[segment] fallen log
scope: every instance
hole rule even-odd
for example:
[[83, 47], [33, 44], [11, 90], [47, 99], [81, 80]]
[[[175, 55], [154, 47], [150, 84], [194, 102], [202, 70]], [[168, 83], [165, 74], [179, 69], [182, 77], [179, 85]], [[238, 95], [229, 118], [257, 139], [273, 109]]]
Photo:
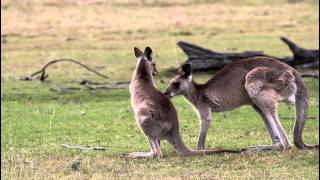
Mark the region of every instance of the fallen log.
[[248, 51], [237, 53], [233, 52], [227, 53], [217, 52], [183, 41], [179, 41], [177, 44], [183, 51], [187, 56], [187, 60], [181, 64], [187, 63], [191, 64], [194, 71], [199, 71], [218, 70], [222, 68], [231, 62], [242, 59], [257, 56], [262, 56], [271, 57], [279, 60], [288, 64], [293, 67], [301, 66], [303, 68], [319, 68], [319, 50], [311, 50], [302, 48], [297, 45], [291, 41], [284, 37], [280, 37], [282, 41], [289, 46], [289, 48], [293, 54], [293, 57], [276, 57], [269, 55], [265, 54], [261, 51]]
[[308, 68], [318, 68], [319, 66], [319, 50], [315, 50], [305, 49], [300, 47], [288, 39], [284, 37], [279, 38], [286, 44], [287, 44], [289, 48], [293, 54], [293, 56], [291, 60], [287, 62], [290, 65], [294, 67], [298, 66], [299, 65], [310, 65], [305, 67]]
[[226, 53], [216, 52], [187, 42], [181, 41], [176, 44], [183, 50], [183, 52], [188, 55], [187, 56], [187, 60], [182, 64], [187, 63], [189, 63], [194, 71], [218, 70], [222, 68], [226, 65], [233, 61], [245, 58], [257, 56], [263, 56], [265, 55], [261, 52], [255, 51], [248, 51], [240, 53]]
[[305, 78], [319, 78], [319, 73], [301, 73], [301, 76]]

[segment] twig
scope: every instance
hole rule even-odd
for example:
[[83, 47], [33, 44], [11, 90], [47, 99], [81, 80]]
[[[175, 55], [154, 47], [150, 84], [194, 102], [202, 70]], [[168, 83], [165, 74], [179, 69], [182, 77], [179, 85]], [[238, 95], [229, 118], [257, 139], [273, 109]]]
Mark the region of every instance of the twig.
[[[107, 85], [109, 84], [110, 86], [110, 83], [106, 82], [98, 82], [90, 80], [85, 79], [85, 80], [80, 81], [79, 84], [82, 85]], [[113, 85], [129, 84], [130, 84], [130, 81], [119, 81], [121, 82], [117, 82]]]
[[[92, 91], [102, 89], [122, 89], [127, 88], [130, 83], [131, 82], [118, 82], [114, 84], [112, 84], [105, 82], [103, 83], [87, 81], [89, 82], [84, 84], [82, 80], [79, 84], [84, 86], [84, 88], [76, 87], [69, 87], [51, 88], [49, 89], [50, 91], [58, 93], [65, 93], [79, 91], [83, 90], [87, 90]], [[94, 84], [95, 85], [90, 85], [90, 84]]]
[[80, 81], [79, 84], [82, 85], [98, 85], [109, 84], [106, 82], [97, 82], [90, 80], [85, 79], [85, 80]]
[[88, 150], [99, 150], [97, 151], [102, 150], [106, 150], [106, 148], [104, 147], [90, 147], [76, 146], [72, 146], [64, 144], [62, 144], [62, 147], [67, 148], [73, 149]]
[[106, 83], [101, 83], [90, 81], [86, 80], [88, 81], [83, 81], [79, 83], [82, 85], [83, 85], [90, 90], [103, 89], [122, 89], [127, 88], [130, 83], [130, 81], [120, 82], [114, 83], [116, 84], [112, 84], [105, 82]]
[[79, 65], [84, 68], [91, 72], [92, 72], [101, 77], [107, 79], [109, 79], [109, 77], [98, 72], [83, 64], [75, 60], [66, 58], [61, 58], [63, 59], [56, 59], [49, 62], [45, 65], [38, 71], [35, 72], [29, 76], [24, 77], [22, 80], [24, 80], [28, 81], [33, 80], [33, 77], [41, 73], [40, 80], [42, 82], [46, 80], [48, 76], [45, 71], [51, 64], [53, 64], [64, 61], [72, 62]]
[[48, 90], [59, 93], [70, 92], [78, 90], [81, 90], [81, 88], [75, 87], [63, 87], [59, 88], [51, 88]]
[[105, 84], [101, 85], [92, 86], [88, 85], [83, 85], [90, 90], [105, 89], [123, 89], [128, 87], [128, 84]]

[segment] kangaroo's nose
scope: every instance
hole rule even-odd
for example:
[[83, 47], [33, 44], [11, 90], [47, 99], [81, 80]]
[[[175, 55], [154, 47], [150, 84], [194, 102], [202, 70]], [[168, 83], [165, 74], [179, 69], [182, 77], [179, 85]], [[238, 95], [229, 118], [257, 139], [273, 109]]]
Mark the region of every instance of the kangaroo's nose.
[[154, 76], [158, 75], [159, 71], [158, 73], [157, 69], [154, 69], [154, 72], [151, 74]]
[[165, 91], [164, 94], [165, 95], [169, 98], [171, 98], [170, 93], [167, 91]]

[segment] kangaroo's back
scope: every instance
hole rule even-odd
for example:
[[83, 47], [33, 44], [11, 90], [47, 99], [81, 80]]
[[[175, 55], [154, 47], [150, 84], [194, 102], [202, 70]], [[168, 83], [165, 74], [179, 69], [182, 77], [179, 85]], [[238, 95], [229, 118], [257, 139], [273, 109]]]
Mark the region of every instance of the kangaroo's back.
[[215, 74], [215, 75], [204, 84], [202, 88], [203, 93], [209, 98], [215, 98], [215, 101], [217, 101], [221, 107], [221, 109], [217, 108], [217, 111], [221, 111], [235, 108], [244, 104], [251, 104], [251, 101], [246, 89], [245, 88], [245, 83], [247, 74], [254, 69], [258, 67], [264, 67], [275, 68], [279, 70], [288, 71], [286, 70], [295, 71], [294, 69], [287, 65], [283, 63], [269, 57], [254, 57], [237, 61], [230, 64], [226, 66]]
[[152, 112], [153, 116], [154, 116], [155, 120], [164, 122], [167, 121], [173, 121], [171, 122], [177, 121], [177, 114], [173, 104], [172, 103], [163, 93], [158, 90], [153, 86], [150, 86], [150, 84], [144, 83], [140, 81], [136, 81], [138, 82], [132, 82], [130, 87], [131, 97], [132, 106], [134, 110], [136, 113], [140, 113], [145, 111]]

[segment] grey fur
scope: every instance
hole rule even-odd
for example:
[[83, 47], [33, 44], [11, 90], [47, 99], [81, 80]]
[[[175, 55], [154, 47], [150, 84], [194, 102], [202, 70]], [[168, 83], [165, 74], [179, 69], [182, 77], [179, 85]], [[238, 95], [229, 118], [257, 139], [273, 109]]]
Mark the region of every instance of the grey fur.
[[[212, 112], [228, 111], [243, 105], [250, 105], [259, 113], [264, 122], [272, 140], [272, 145], [260, 145], [245, 149], [249, 151], [253, 150], [257, 151], [274, 149], [283, 150], [291, 148], [288, 138], [278, 118], [277, 111], [277, 106], [278, 102], [283, 101], [296, 105], [296, 121], [294, 129], [294, 142], [297, 147], [301, 149], [306, 148], [318, 148], [320, 145], [308, 145], [303, 142], [302, 137], [302, 133], [307, 115], [308, 109], [308, 96], [307, 91], [301, 77], [297, 71], [291, 67], [281, 62], [271, 58], [265, 57], [254, 57], [241, 60], [231, 63], [216, 73], [217, 74], [204, 84], [197, 84], [192, 79], [192, 74], [188, 72], [189, 66], [188, 64], [183, 65], [182, 72], [171, 80], [165, 93], [169, 98], [178, 95], [182, 95], [194, 106], [198, 113], [201, 121], [200, 130], [197, 149], [204, 149], [205, 139], [210, 123], [211, 118], [208, 109]], [[187, 72], [183, 72], [185, 68]]]
[[[218, 150], [192, 150], [186, 147], [181, 138], [179, 131], [179, 126], [177, 113], [169, 98], [165, 96], [162, 92], [158, 91], [155, 86], [153, 76], [155, 70], [155, 66], [152, 61], [152, 59], [148, 59], [148, 55], [142, 53], [142, 51], [135, 47], [135, 54], [138, 60], [136, 67], [134, 71], [129, 89], [130, 90], [132, 107], [135, 115], [136, 122], [148, 139], [150, 144], [151, 150], [150, 152], [133, 152], [128, 155], [129, 158], [158, 157], [162, 156], [160, 144], [160, 140], [167, 140], [180, 154], [185, 156], [209, 154], [227, 152], [238, 152], [240, 151]], [[150, 50], [145, 51], [150, 55]]]

